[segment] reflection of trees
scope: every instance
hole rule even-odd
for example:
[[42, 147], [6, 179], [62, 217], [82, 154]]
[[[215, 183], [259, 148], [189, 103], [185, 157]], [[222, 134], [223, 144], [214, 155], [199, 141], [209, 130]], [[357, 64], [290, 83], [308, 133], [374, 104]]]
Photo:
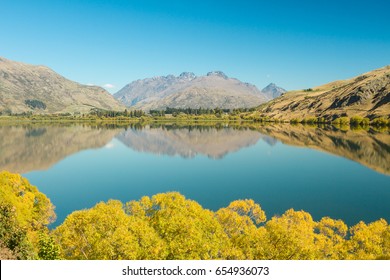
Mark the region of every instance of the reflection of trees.
[[258, 130], [262, 133], [275, 138], [288, 145], [303, 146], [327, 152], [347, 158], [360, 163], [372, 169], [385, 174], [390, 174], [390, 135], [387, 133], [380, 133], [373, 131], [366, 131], [362, 130], [356, 131], [341, 131], [330, 127], [320, 128], [304, 126], [278, 125], [261, 126]]
[[42, 124], [38, 125], [8, 126], [0, 126], [0, 170], [8, 170], [13, 172], [24, 173], [34, 170], [39, 170], [46, 169], [67, 156], [81, 150], [102, 147], [107, 143], [119, 132], [119, 128], [95, 125], [96, 126], [78, 125], [49, 125]]

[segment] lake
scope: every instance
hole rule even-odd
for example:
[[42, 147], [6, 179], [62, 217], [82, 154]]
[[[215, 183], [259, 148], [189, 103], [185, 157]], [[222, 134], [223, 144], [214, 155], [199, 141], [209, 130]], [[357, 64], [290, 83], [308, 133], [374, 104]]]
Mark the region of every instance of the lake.
[[340, 130], [329, 126], [324, 128], [286, 125], [247, 126], [220, 124], [214, 126], [200, 125], [138, 125], [36, 124], [0, 125], [0, 170], [21, 173], [49, 197], [56, 207], [57, 220], [52, 226], [58, 225], [73, 211], [91, 207], [100, 201], [115, 199], [125, 202], [167, 191], [177, 191], [198, 202], [205, 208], [216, 210], [227, 205], [233, 200], [251, 198], [261, 205], [268, 217], [282, 214], [289, 208], [308, 211], [316, 221], [325, 216], [343, 220], [350, 226], [361, 220], [368, 222], [383, 218], [390, 222], [390, 137], [389, 132]]

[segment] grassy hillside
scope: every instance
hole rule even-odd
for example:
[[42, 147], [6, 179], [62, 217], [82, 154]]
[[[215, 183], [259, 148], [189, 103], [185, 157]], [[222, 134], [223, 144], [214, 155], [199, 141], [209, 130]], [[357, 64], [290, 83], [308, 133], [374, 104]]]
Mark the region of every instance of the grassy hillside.
[[44, 66], [40, 66], [30, 65], [9, 60], [0, 57], [0, 112], [4, 114], [30, 112], [43, 114], [52, 113], [62, 113], [89, 112], [91, 108], [96, 108], [108, 110], [124, 110], [124, 106], [114, 99], [113, 96], [102, 88], [95, 86], [86, 86], [69, 80], [61, 76], [49, 68]]
[[259, 110], [263, 115], [268, 117], [288, 120], [295, 119], [302, 119], [312, 117], [323, 117], [327, 120], [333, 120], [340, 117], [349, 117], [356, 116], [367, 117], [371, 119], [378, 117], [386, 117], [390, 116], [390, 66], [386, 66], [351, 79], [339, 81], [335, 81], [324, 85], [308, 89], [287, 92], [280, 97], [260, 106]]

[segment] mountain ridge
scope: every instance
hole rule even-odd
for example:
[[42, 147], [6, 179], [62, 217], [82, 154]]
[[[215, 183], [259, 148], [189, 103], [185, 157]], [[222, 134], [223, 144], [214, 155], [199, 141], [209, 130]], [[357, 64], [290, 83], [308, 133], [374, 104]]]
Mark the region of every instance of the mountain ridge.
[[269, 97], [252, 84], [243, 82], [235, 78], [229, 77], [221, 71], [212, 71], [203, 76], [197, 76], [191, 72], [184, 72], [177, 76], [172, 75], [152, 77], [154, 78], [139, 79], [128, 84], [114, 94], [114, 97], [129, 107], [146, 110], [157, 109], [165, 109], [166, 107], [177, 108], [217, 108], [215, 107], [230, 109], [243, 107], [245, 108], [254, 107], [269, 100]]
[[83, 85], [65, 78], [47, 66], [39, 65], [33, 65], [10, 60], [0, 57], [0, 112], [7, 113], [20, 113], [29, 112], [45, 114], [52, 113], [76, 113], [74, 112], [86, 113], [95, 108], [106, 110], [123, 110], [126, 108], [111, 96], [107, 91], [100, 87]]
[[271, 83], [266, 86], [266, 87], [261, 90], [267, 96], [271, 99], [272, 99], [276, 98], [280, 96], [286, 92], [288, 91], [278, 86], [274, 83]]

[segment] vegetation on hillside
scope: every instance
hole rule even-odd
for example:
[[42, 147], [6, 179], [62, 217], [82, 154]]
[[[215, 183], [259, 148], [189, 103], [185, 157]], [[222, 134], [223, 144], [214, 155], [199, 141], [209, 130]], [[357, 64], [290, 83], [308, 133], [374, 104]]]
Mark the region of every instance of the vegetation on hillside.
[[29, 108], [34, 109], [42, 109], [42, 110], [46, 109], [46, 104], [43, 102], [39, 100], [33, 99], [34, 100], [28, 99], [24, 101], [26, 102], [25, 103]]
[[91, 209], [76, 211], [69, 215], [62, 224], [50, 232], [46, 227], [54, 216], [53, 207], [48, 199], [19, 175], [1, 171], [0, 176], [1, 195], [0, 206], [0, 258], [37, 259], [155, 259], [326, 259], [390, 259], [390, 225], [383, 219], [368, 224], [361, 222], [349, 228], [343, 221], [325, 217], [316, 222], [308, 212], [290, 209], [280, 216], [275, 216], [268, 220], [260, 205], [249, 199], [233, 201], [226, 207], [214, 212], [204, 208], [195, 201], [187, 199], [181, 194], [174, 192], [159, 194], [124, 203], [114, 200], [99, 203]]

